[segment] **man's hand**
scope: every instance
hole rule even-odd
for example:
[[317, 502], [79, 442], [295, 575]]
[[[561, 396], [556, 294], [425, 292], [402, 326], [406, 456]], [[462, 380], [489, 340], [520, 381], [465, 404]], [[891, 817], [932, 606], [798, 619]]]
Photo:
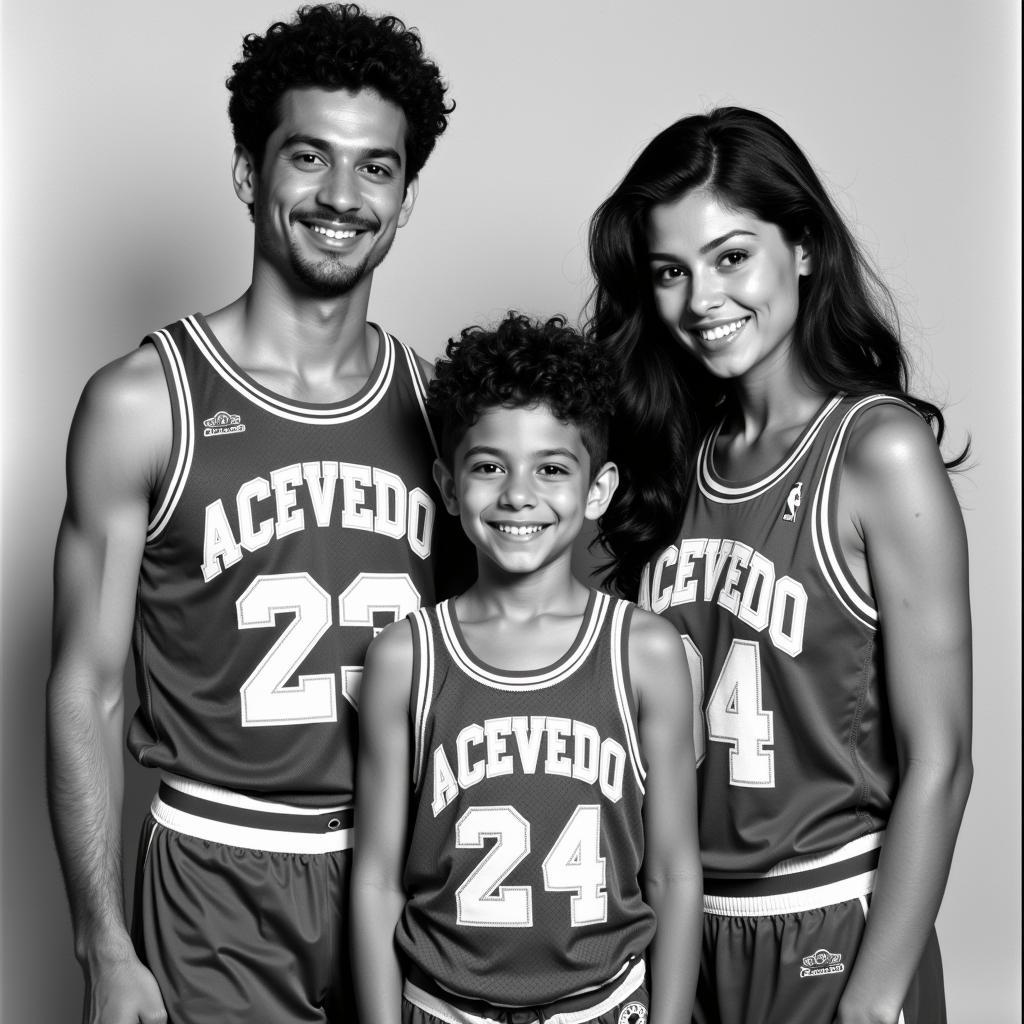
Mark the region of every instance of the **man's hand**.
[[168, 1018], [156, 979], [135, 956], [86, 971], [86, 987], [83, 1024], [166, 1024]]

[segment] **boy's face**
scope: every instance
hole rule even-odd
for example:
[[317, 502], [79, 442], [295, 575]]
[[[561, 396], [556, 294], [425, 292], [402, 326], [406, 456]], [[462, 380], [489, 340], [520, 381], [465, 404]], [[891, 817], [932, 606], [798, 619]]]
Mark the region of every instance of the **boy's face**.
[[478, 551], [482, 568], [486, 560], [508, 573], [525, 574], [571, 559], [572, 546], [586, 519], [595, 520], [606, 510], [618, 480], [616, 467], [608, 462], [594, 473], [578, 426], [558, 420], [544, 404], [526, 408], [497, 407], [484, 411], [477, 423], [471, 426], [454, 451], [451, 469], [439, 460], [435, 465], [435, 476], [449, 512], [460, 517], [463, 529]]

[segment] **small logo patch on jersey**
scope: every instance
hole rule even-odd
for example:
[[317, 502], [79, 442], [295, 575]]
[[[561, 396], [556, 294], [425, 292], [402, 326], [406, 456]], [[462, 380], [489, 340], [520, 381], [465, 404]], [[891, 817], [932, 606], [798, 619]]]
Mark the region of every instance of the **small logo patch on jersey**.
[[786, 501], [786, 510], [782, 516], [783, 521], [792, 522], [796, 521], [797, 510], [801, 504], [802, 482], [797, 482], [791, 489]]
[[804, 978], [842, 973], [845, 969], [841, 953], [832, 953], [823, 948], [808, 956], [802, 957], [802, 965], [800, 969], [800, 977]]
[[218, 411], [214, 416], [204, 420], [204, 437], [226, 434], [233, 434], [243, 432], [247, 429], [241, 422], [241, 416], [222, 411]]
[[648, 1008], [642, 1003], [633, 1001], [625, 1005], [619, 1015], [617, 1024], [646, 1024], [648, 1017]]

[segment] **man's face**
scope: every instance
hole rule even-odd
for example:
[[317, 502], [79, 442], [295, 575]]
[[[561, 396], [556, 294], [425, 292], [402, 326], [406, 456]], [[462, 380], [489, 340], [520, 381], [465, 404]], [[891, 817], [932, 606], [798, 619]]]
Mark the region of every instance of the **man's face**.
[[265, 271], [314, 295], [330, 298], [344, 295], [365, 280], [367, 288], [373, 271], [388, 252], [398, 228], [405, 224], [413, 206], [416, 187], [405, 187], [405, 116], [401, 109], [372, 90], [351, 91], [303, 88], [285, 92], [279, 104], [279, 123], [268, 139], [259, 171], [244, 150], [235, 151], [235, 184], [240, 198], [253, 204], [257, 275]]

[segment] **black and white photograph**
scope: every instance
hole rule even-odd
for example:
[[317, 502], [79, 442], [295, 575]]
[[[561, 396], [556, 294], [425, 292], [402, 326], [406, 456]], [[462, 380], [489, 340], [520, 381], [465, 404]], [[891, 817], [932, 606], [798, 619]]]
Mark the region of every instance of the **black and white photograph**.
[[1021, 11], [1010, 1], [702, 4], [688, 0], [395, 0], [394, 4], [0, 0], [0, 442], [0, 648], [0, 1022], [13, 1024], [1012, 1024], [1021, 1021]]

